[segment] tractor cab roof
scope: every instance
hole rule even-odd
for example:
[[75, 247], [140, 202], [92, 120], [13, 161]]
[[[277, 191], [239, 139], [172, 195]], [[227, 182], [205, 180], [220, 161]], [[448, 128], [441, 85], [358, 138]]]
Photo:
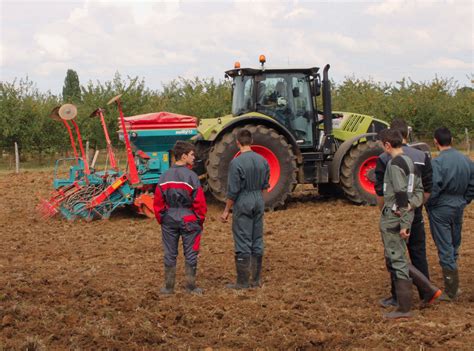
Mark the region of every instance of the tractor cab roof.
[[266, 69], [244, 68], [236, 68], [231, 70], [225, 71], [226, 75], [233, 78], [237, 76], [253, 76], [265, 74], [280, 73], [280, 74], [291, 73], [301, 73], [309, 75], [316, 75], [319, 70], [319, 67], [313, 67], [309, 68], [296, 68], [270, 69], [264, 68]]

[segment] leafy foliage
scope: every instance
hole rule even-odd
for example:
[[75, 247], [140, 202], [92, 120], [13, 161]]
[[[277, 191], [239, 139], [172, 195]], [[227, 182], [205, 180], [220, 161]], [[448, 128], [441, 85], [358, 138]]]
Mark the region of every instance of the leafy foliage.
[[[79, 95], [75, 89], [68, 89], [76, 83], [77, 74], [69, 69], [70, 85], [66, 76], [63, 96], [75, 96], [73, 102], [79, 107], [77, 120], [84, 140], [89, 140], [92, 146], [98, 148], [106, 147], [100, 122], [95, 118], [89, 118], [90, 114], [99, 107], [104, 108], [106, 121], [113, 143], [117, 143], [118, 113], [116, 106], [106, 104], [114, 95], [123, 94], [122, 105], [124, 113], [129, 116], [153, 112], [166, 111], [206, 118], [218, 117], [230, 113], [231, 103], [231, 82], [197, 78], [192, 79], [178, 78], [164, 85], [162, 91], [153, 91], [146, 87], [144, 80], [137, 77], [123, 77], [117, 72], [112, 80], [103, 83], [90, 81], [81, 87]], [[412, 125], [417, 134], [428, 137], [434, 129], [441, 125], [451, 128], [455, 135], [462, 136], [466, 127], [471, 133], [474, 129], [473, 103], [474, 91], [468, 87], [461, 87], [451, 79], [436, 78], [428, 82], [415, 82], [405, 79], [393, 84], [381, 83], [349, 77], [339, 84], [333, 82], [332, 93], [333, 110], [358, 112], [371, 115], [390, 122], [394, 117], [403, 117]], [[34, 83], [27, 78], [10, 82], [0, 82], [0, 147], [10, 147], [17, 141], [22, 150], [43, 153], [67, 149], [69, 143], [68, 135], [62, 123], [49, 118], [51, 110], [64, 101], [61, 97], [38, 91]]]

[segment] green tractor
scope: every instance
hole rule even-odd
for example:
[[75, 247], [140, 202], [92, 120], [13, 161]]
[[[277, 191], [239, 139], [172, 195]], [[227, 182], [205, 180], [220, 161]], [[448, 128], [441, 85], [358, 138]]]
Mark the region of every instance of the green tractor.
[[[357, 204], [375, 204], [374, 173], [377, 158], [384, 151], [376, 141], [377, 133], [388, 126], [385, 122], [366, 115], [344, 112], [333, 112], [331, 108], [330, 82], [328, 78], [329, 65], [324, 66], [322, 82], [318, 67], [305, 68], [269, 69], [264, 68], [265, 58], [261, 55], [261, 68], [240, 68], [237, 62], [235, 68], [226, 72], [226, 77], [233, 79], [232, 114], [214, 119], [201, 119], [198, 127], [199, 133], [195, 138], [198, 162], [196, 168], [209, 191], [220, 201], [225, 200], [229, 162], [240, 153], [235, 142], [235, 135], [240, 128], [248, 128], [252, 133], [254, 142], [252, 149], [261, 155], [268, 161], [270, 168], [270, 187], [264, 197], [267, 208], [271, 209], [283, 206], [286, 200], [298, 184], [313, 184], [322, 192], [329, 189], [342, 190], [347, 198]], [[316, 97], [322, 93], [323, 111], [317, 110]]]

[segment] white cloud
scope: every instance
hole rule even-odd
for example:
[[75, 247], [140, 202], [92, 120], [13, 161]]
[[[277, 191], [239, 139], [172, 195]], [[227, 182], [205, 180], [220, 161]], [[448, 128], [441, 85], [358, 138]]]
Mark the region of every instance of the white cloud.
[[406, 1], [400, 0], [386, 0], [379, 3], [373, 4], [367, 7], [366, 12], [367, 13], [371, 15], [386, 15], [395, 13], [400, 11]]
[[309, 19], [314, 17], [314, 12], [309, 10], [310, 9], [304, 8], [299, 7], [297, 8], [296, 8], [287, 14], [286, 13], [285, 18], [294, 20], [295, 19]]
[[49, 60], [58, 61], [66, 61], [71, 59], [70, 52], [70, 47], [68, 39], [60, 34], [56, 34], [52, 33], [48, 34], [39, 34], [34, 38], [37, 44], [39, 49], [39, 53], [44, 56]]
[[[89, 0], [81, 2], [60, 2], [36, 7], [30, 13], [23, 10], [21, 5], [11, 2], [6, 8], [9, 16], [1, 14], [2, 38], [0, 47], [2, 79], [10, 79], [20, 74], [27, 74], [41, 86], [55, 80], [62, 84], [67, 67], [78, 71], [81, 81], [110, 80], [118, 70], [123, 76], [141, 74], [151, 88], [158, 89], [161, 83], [179, 76], [193, 76], [222, 78], [224, 70], [232, 67], [236, 60], [244, 66], [258, 67], [258, 54], [267, 55], [267, 67], [308, 66], [321, 66], [331, 63], [333, 75], [338, 77], [354, 74], [359, 77], [371, 76], [387, 80], [397, 80], [408, 71], [413, 79], [425, 80], [435, 76], [441, 65], [448, 76], [459, 74], [459, 67], [465, 67], [472, 58], [472, 7], [470, 3], [456, 2], [451, 3], [441, 2], [387, 1], [368, 4], [364, 2], [275, 2], [271, 1], [237, 2], [153, 2], [103, 1]], [[456, 76], [460, 81], [465, 76]]]
[[473, 67], [473, 62], [466, 62], [462, 60], [453, 58], [442, 57], [437, 59], [428, 61], [428, 62], [417, 65], [418, 67], [434, 69], [439, 70], [451, 69], [460, 70], [468, 70], [472, 71]]

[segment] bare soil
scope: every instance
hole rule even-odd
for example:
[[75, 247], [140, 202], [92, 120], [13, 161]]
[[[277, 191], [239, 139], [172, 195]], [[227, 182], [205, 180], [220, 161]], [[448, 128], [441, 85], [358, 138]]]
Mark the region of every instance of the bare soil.
[[[471, 349], [474, 341], [474, 205], [466, 209], [460, 262], [462, 296], [454, 303], [438, 303], [427, 308], [421, 308], [414, 290], [415, 318], [397, 322], [383, 320], [383, 309], [376, 303], [389, 292], [389, 277], [385, 269], [382, 246], [378, 229], [378, 210], [374, 207], [355, 206], [345, 201], [305, 196], [288, 204], [285, 210], [267, 213], [265, 219], [265, 251], [262, 288], [236, 292], [225, 289], [224, 285], [234, 279], [233, 247], [230, 224], [221, 224], [218, 219], [222, 206], [211, 201], [199, 260], [198, 283], [206, 291], [202, 297], [186, 294], [183, 287], [183, 257], [179, 259], [176, 295], [165, 298], [158, 293], [163, 277], [160, 231], [156, 221], [139, 217], [127, 211], [116, 213], [107, 221], [71, 222], [58, 218], [45, 221], [38, 218], [34, 209], [39, 200], [49, 196], [52, 178], [50, 173], [25, 172], [19, 175], [0, 174], [0, 349], [193, 349], [216, 348], [247, 349], [417, 349]], [[426, 227], [432, 281], [442, 287], [442, 279], [434, 245]]]

